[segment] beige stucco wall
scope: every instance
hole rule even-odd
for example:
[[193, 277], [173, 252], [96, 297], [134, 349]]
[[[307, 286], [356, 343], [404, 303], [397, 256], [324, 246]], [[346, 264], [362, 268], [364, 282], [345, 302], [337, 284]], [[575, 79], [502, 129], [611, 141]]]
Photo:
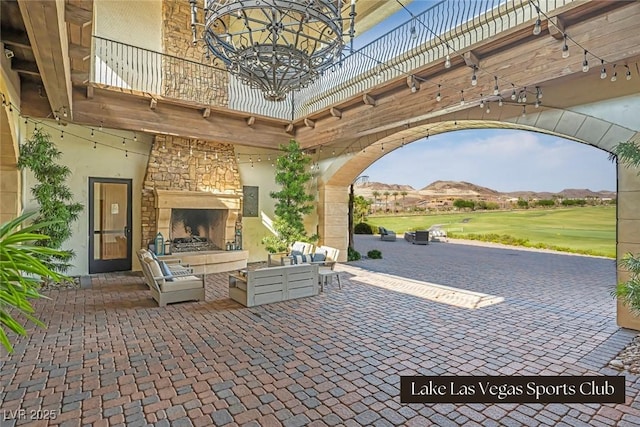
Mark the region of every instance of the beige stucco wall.
[[94, 32], [97, 36], [159, 52], [162, 51], [162, 0], [129, 0], [125, 1], [103, 0], [94, 0]]
[[[258, 262], [267, 260], [267, 252], [261, 242], [262, 238], [271, 234], [268, 228], [265, 224], [265, 220], [271, 220], [275, 218], [274, 212], [275, 202], [269, 195], [270, 192], [279, 190], [280, 186], [275, 183], [275, 168], [272, 164], [277, 156], [273, 150], [269, 151], [243, 147], [236, 147], [236, 153], [241, 156], [238, 165], [243, 186], [259, 186], [259, 217], [243, 217], [243, 249], [249, 250], [249, 262]], [[316, 233], [318, 229], [318, 217], [316, 211], [304, 218], [307, 232], [311, 235]], [[316, 179], [309, 184], [308, 191], [317, 197]], [[249, 161], [249, 155], [253, 161], [253, 167], [251, 167], [252, 162]]]
[[[67, 183], [74, 195], [74, 200], [83, 204], [86, 208], [80, 215], [79, 220], [72, 225], [73, 235], [63, 246], [67, 249], [73, 249], [76, 253], [76, 257], [73, 261], [74, 267], [67, 273], [71, 275], [81, 275], [88, 274], [88, 231], [89, 177], [132, 179], [133, 206], [132, 215], [133, 221], [132, 228], [133, 248], [140, 248], [141, 206], [141, 197], [142, 185], [152, 138], [143, 134], [137, 134], [137, 142], [133, 142], [134, 133], [105, 129], [101, 132], [96, 128], [92, 139], [90, 128], [73, 125], [58, 127], [55, 122], [47, 121], [44, 128], [51, 136], [62, 155], [58, 162], [69, 167], [72, 173]], [[37, 209], [37, 204], [31, 195], [30, 189], [36, 182], [32, 174], [26, 172], [24, 184], [26, 195], [25, 210]], [[133, 270], [140, 270], [137, 257], [133, 256]], [[28, 123], [26, 135], [33, 133], [33, 123]], [[60, 139], [60, 130], [64, 130], [64, 138]], [[94, 150], [93, 140], [99, 143]], [[127, 139], [126, 145], [122, 143], [123, 137]], [[124, 149], [128, 150], [128, 157], [125, 157]]]

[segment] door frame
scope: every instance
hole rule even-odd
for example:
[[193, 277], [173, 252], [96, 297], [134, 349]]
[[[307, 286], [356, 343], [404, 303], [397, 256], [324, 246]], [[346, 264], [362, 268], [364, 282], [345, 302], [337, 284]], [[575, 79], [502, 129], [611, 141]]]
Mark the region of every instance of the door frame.
[[[132, 179], [116, 178], [89, 177], [89, 218], [88, 237], [89, 241], [88, 248], [88, 256], [89, 274], [102, 273], [117, 271], [130, 271], [132, 268], [132, 212], [133, 208], [132, 203]], [[127, 213], [126, 218], [127, 226], [125, 230], [127, 247], [127, 254], [126, 258], [109, 260], [98, 260], [94, 259], [95, 247], [95, 233], [94, 190], [94, 183], [107, 183], [126, 184], [127, 188]]]

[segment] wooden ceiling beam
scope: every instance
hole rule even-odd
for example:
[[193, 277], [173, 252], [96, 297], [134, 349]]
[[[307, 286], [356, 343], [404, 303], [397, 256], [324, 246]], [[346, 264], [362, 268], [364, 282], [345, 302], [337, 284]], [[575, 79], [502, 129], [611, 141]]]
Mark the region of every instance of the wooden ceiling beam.
[[76, 59], [82, 61], [88, 61], [91, 57], [91, 48], [75, 44], [69, 43], [69, 55], [72, 59]]
[[1, 34], [2, 38], [2, 42], [6, 44], [14, 47], [18, 47], [31, 50], [32, 48], [27, 33], [13, 29], [9, 28], [2, 28]]
[[18, 0], [19, 7], [47, 95], [52, 111], [59, 111], [64, 107], [68, 112], [69, 120], [73, 119], [71, 73], [66, 24], [63, 22], [65, 5], [64, 0]]
[[12, 70], [22, 74], [34, 75], [35, 76], [40, 76], [37, 64], [35, 62], [20, 60], [14, 58], [11, 62], [11, 68]]
[[340, 109], [333, 107], [331, 107], [330, 110], [330, 115], [333, 117], [341, 118], [342, 116], [342, 112]]
[[203, 120], [202, 110], [157, 101], [155, 110], [150, 109], [150, 99], [102, 89], [94, 88], [93, 98], [88, 100], [84, 88], [74, 88], [73, 97], [75, 112], [74, 121], [82, 124], [98, 126], [102, 121], [105, 127], [157, 134], [165, 134], [176, 135], [187, 138], [195, 138], [255, 147], [272, 148], [289, 139], [282, 126], [265, 124], [257, 121], [252, 127], [247, 126], [245, 119], [221, 116], [216, 114]]
[[92, 24], [93, 16], [93, 11], [79, 7], [70, 3], [66, 3], [65, 8], [65, 20], [66, 22], [75, 24], [81, 27], [84, 27]]
[[548, 29], [551, 36], [558, 40], [563, 40], [566, 29], [564, 21], [558, 16], [554, 16], [549, 19]]

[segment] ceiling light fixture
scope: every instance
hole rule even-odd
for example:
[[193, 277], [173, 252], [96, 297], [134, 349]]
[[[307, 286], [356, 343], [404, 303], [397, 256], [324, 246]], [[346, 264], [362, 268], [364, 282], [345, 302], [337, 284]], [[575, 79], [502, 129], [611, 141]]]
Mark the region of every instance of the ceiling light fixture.
[[451, 66], [451, 61], [449, 53], [448, 52], [445, 59], [445, 63], [444, 65], [446, 69], [449, 69]]
[[499, 95], [500, 91], [499, 93], [498, 81], [498, 77], [496, 76], [494, 76], [494, 81], [495, 81], [493, 94], [495, 95]]
[[626, 69], [627, 69], [626, 74], [626, 81], [631, 80], [631, 73], [630, 69], [628, 65], [625, 65]]
[[602, 58], [601, 63], [602, 66], [600, 76], [601, 79], [605, 79], [607, 76], [606, 68], [605, 66], [605, 62]]
[[[345, 32], [350, 38], [352, 49], [355, 30], [355, 0], [351, 0], [349, 18], [343, 19], [341, 13], [342, 0], [309, 0], [296, 2], [287, 0], [252, 1], [240, 0], [189, 0], [191, 11], [191, 26], [194, 44], [201, 41], [206, 45], [207, 51], [226, 66], [227, 70], [245, 84], [262, 91], [266, 100], [283, 101], [289, 92], [309, 85], [341, 58], [344, 45]], [[349, 24], [347, 31], [343, 30], [345, 19]], [[198, 16], [202, 16], [203, 21], [199, 22]]]
[[438, 91], [436, 97], [436, 101], [438, 102], [442, 101], [440, 100], [442, 99], [440, 90], [441, 86], [442, 85], [438, 84]]
[[477, 76], [476, 74], [477, 66], [474, 65], [473, 68], [473, 73], [471, 81], [471, 85], [474, 86], [478, 85], [477, 84]]

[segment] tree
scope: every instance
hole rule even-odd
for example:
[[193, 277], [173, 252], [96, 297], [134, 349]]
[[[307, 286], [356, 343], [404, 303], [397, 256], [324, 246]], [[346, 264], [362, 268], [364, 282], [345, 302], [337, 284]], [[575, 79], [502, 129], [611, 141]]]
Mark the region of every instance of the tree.
[[27, 227], [20, 228], [21, 224], [34, 215], [36, 212], [23, 215], [0, 226], [0, 343], [8, 352], [12, 352], [13, 348], [6, 331], [10, 331], [18, 335], [26, 336], [27, 332], [24, 326], [18, 320], [18, 315], [39, 326], [45, 326], [33, 316], [34, 310], [29, 300], [43, 297], [38, 291], [42, 280], [46, 279], [57, 282], [70, 279], [47, 267], [41, 260], [62, 255], [59, 251], [37, 243], [48, 240], [48, 236], [40, 234], [36, 230], [41, 230], [53, 224], [37, 223]]
[[371, 202], [360, 195], [359, 195], [354, 198], [354, 217], [357, 222], [362, 222], [366, 221], [367, 216], [371, 203]]
[[270, 197], [276, 200], [275, 209], [275, 218], [273, 224], [276, 235], [264, 237], [262, 241], [268, 251], [273, 253], [286, 251], [291, 244], [296, 241], [316, 241], [318, 236], [308, 236], [304, 224], [303, 217], [313, 211], [314, 205], [310, 203], [314, 200], [313, 196], [307, 193], [306, 185], [311, 179], [311, 174], [308, 170], [308, 166], [311, 162], [311, 158], [302, 151], [298, 143], [292, 139], [288, 145], [281, 145], [279, 149], [284, 152], [276, 160], [275, 182], [282, 186], [281, 191], [270, 192]]
[[[20, 146], [20, 154], [17, 164], [18, 168], [31, 170], [39, 183], [30, 189], [40, 207], [39, 214], [33, 221], [37, 223], [42, 223], [42, 227], [35, 232], [49, 238], [36, 241], [37, 245], [59, 250], [64, 242], [72, 235], [71, 224], [76, 221], [83, 208], [82, 204], [73, 202], [73, 195], [69, 187], [65, 183], [72, 171], [66, 166], [57, 164], [55, 160], [61, 157], [61, 153], [52, 141], [50, 135], [39, 129], [35, 129], [31, 138], [24, 144]], [[66, 272], [71, 266], [70, 262], [76, 254], [70, 250], [61, 250], [56, 252], [40, 253], [39, 255], [45, 257], [41, 260], [47, 267], [60, 272]]]
[[402, 197], [402, 208], [404, 212], [406, 209], [405, 202], [405, 198], [408, 194], [408, 192], [406, 191], [401, 191], [400, 193]]
[[373, 191], [372, 194], [374, 198], [374, 207], [373, 211], [375, 211], [375, 209], [377, 206], [377, 201], [380, 195], [380, 192], [378, 191]]
[[389, 191], [385, 191], [383, 194], [385, 197], [385, 212], [388, 212], [388, 200], [390, 193]]
[[394, 199], [394, 213], [397, 212], [397, 197], [399, 194], [399, 192], [398, 191], [394, 191], [392, 194]]

